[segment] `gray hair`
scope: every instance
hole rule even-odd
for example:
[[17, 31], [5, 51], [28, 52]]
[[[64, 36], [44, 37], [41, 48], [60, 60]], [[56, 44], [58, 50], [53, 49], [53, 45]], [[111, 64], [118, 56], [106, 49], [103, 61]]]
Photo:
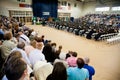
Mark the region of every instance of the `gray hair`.
[[87, 57], [85, 57], [84, 60], [85, 64], [88, 64], [90, 61], [91, 60]]

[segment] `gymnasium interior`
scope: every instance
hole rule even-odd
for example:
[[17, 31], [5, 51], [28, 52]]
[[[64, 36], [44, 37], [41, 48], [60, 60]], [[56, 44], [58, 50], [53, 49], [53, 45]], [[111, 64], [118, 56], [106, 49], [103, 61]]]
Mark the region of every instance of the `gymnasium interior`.
[[[60, 46], [62, 46], [62, 50], [60, 50], [59, 57], [55, 58], [60, 60], [60, 54], [65, 54], [71, 53], [71, 56], [76, 51], [77, 55], [76, 59], [80, 58], [84, 59], [86, 57], [90, 59], [89, 65], [93, 67], [94, 69], [94, 74], [92, 75], [92, 79], [79, 79], [81, 80], [120, 80], [120, 62], [119, 64], [120, 58], [120, 0], [0, 0], [0, 80], [9, 80], [7, 72], [7, 67], [6, 69], [5, 65], [9, 64], [10, 65], [7, 61], [9, 59], [9, 55], [14, 48], [17, 47], [18, 47], [19, 41], [15, 41], [11, 38], [10, 40], [15, 43], [15, 47], [13, 48], [7, 47], [11, 49], [8, 54], [6, 54], [8, 49], [4, 47], [4, 43], [5, 45], [9, 45], [11, 44], [5, 44], [5, 34], [9, 33], [7, 32], [12, 32], [12, 37], [14, 37], [17, 39], [15, 34], [19, 34], [20, 33], [22, 29], [23, 34], [27, 36], [30, 40], [32, 42], [33, 38], [36, 40], [36, 45], [39, 44], [43, 46], [40, 50], [44, 55], [43, 49], [44, 50], [45, 45], [49, 42], [53, 43], [53, 46], [55, 43], [55, 51], [57, 51]], [[27, 80], [51, 80], [51, 79], [47, 79], [48, 74], [47, 71], [49, 72], [49, 67], [45, 70], [40, 70], [39, 68], [39, 73], [37, 73], [37, 69], [33, 69], [35, 68], [32, 62], [35, 57], [31, 58], [30, 62], [30, 66], [33, 72], [32, 71], [32, 75], [33, 73], [35, 78], [26, 79]], [[29, 47], [27, 52], [23, 49], [27, 55], [28, 59], [31, 57], [28, 55], [32, 53]], [[45, 59], [46, 63], [52, 63], [53, 69], [54, 71], [54, 62], [50, 62], [46, 60], [46, 56], [45, 54]], [[2, 78], [6, 75], [8, 79], [6, 79]], [[25, 40], [25, 46], [29, 44], [27, 44], [26, 45], [27, 40]], [[75, 74], [79, 76], [81, 74]], [[54, 80], [60, 80], [58, 79], [52, 79]], [[68, 66], [65, 70], [67, 71]], [[69, 78], [65, 80], [70, 80]], [[30, 44], [30, 41], [29, 43], [30, 46], [32, 43]], [[5, 67], [5, 71], [4, 72], [4, 67]], [[42, 73], [42, 71], [44, 72], [46, 73]], [[67, 73], [67, 77], [69, 77], [68, 75]], [[24, 80], [24, 79], [20, 79], [20, 80]], [[6, 49], [6, 51], [3, 50]], [[28, 54], [26, 53], [29, 52]]]

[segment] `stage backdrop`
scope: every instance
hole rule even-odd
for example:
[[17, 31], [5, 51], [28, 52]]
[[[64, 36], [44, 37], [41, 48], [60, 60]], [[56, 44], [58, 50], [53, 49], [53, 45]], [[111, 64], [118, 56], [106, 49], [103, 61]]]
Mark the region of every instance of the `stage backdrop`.
[[33, 12], [33, 16], [38, 17], [47, 18], [52, 17], [57, 18], [57, 14], [58, 4], [58, 0], [32, 0], [32, 6]]

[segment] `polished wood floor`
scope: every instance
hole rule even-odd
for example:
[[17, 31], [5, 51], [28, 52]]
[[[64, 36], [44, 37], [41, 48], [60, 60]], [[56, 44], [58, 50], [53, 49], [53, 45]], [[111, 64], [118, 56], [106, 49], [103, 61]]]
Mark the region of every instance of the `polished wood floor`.
[[90, 58], [90, 65], [94, 66], [94, 67], [96, 71], [95, 75], [93, 76], [93, 80], [120, 80], [120, 43], [119, 43], [112, 45], [107, 44], [104, 42], [98, 42], [93, 40], [89, 40], [83, 37], [77, 36], [73, 34], [63, 31], [48, 27], [43, 27], [39, 25], [26, 25], [29, 26], [31, 28], [32, 28], [39, 33], [39, 36], [44, 35], [45, 35], [45, 39], [49, 39], [53, 41], [51, 42], [56, 42], [58, 47], [60, 45], [64, 46], [63, 47], [63, 51], [62, 49], [63, 52], [68, 52], [69, 50], [76, 51], [78, 53], [78, 57], [82, 57], [82, 58], [87, 56], [88, 57]]

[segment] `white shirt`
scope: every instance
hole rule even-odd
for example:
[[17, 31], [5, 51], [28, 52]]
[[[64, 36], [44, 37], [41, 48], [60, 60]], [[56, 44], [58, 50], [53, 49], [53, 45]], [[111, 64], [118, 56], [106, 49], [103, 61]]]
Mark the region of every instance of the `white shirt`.
[[47, 76], [52, 73], [53, 67], [50, 63], [47, 63], [42, 61], [38, 61], [34, 66], [33, 69], [34, 75], [36, 78], [36, 80], [46, 80]]
[[19, 51], [22, 55], [23, 59], [25, 60], [28, 65], [30, 65], [30, 60], [29, 60], [25, 51], [21, 49], [16, 47], [17, 48], [15, 48], [11, 51]]
[[37, 49], [34, 49], [34, 50], [30, 52], [29, 57], [30, 62], [32, 65], [33, 67], [35, 63], [39, 61], [45, 61], [45, 57], [43, 53], [42, 54], [41, 50]]
[[22, 34], [21, 36], [20, 34], [19, 42], [24, 42], [26, 44], [24, 45], [29, 45], [30, 43], [30, 41], [28, 37], [24, 34]]

